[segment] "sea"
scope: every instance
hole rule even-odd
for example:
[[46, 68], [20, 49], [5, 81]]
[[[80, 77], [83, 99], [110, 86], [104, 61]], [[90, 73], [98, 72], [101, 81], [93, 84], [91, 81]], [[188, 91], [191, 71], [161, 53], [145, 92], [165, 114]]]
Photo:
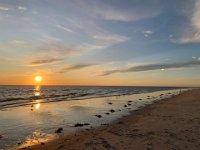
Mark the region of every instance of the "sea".
[[37, 100], [42, 100], [43, 103], [46, 103], [60, 101], [65, 101], [85, 99], [92, 98], [104, 97], [115, 96], [127, 95], [143, 93], [159, 91], [176, 89], [180, 89], [182, 87], [160, 87], [138, 86], [0, 86], [0, 109], [12, 107], [22, 106], [25, 105], [29, 105]]

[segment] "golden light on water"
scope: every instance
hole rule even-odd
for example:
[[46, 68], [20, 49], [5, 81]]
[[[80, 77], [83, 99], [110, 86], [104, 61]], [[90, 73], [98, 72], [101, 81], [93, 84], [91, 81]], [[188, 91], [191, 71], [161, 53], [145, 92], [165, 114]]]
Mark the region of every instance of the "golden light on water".
[[39, 92], [35, 92], [34, 95], [36, 96], [40, 96], [42, 94]]
[[38, 75], [39, 76], [35, 76], [35, 81], [39, 83], [40, 82], [42, 81], [42, 76]]
[[34, 91], [34, 96], [40, 96], [41, 94], [40, 88], [41, 88], [39, 85], [37, 86], [35, 86]]
[[37, 103], [35, 106], [36, 109], [39, 109], [41, 105], [40, 103]]

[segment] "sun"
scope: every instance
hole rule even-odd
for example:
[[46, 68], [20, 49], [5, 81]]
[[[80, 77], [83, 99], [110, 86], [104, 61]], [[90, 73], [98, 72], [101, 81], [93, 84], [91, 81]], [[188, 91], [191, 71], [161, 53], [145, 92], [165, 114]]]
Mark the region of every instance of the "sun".
[[42, 76], [38, 76], [40, 75], [36, 76], [35, 77], [35, 81], [37, 82], [41, 82], [42, 80]]

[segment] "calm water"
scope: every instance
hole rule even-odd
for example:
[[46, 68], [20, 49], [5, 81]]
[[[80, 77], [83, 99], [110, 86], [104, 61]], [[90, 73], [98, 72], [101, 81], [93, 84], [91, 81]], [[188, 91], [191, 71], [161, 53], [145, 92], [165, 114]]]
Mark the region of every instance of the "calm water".
[[179, 88], [171, 87], [128, 87], [130, 86], [124, 87], [126, 86], [121, 87], [117, 86], [0, 86], [0, 109], [19, 106], [28, 105], [35, 102], [36, 100], [40, 100], [45, 103], [46, 102], [64, 101], [80, 99], [103, 97], [122, 95], [127, 95], [158, 91], [167, 90], [177, 89]]

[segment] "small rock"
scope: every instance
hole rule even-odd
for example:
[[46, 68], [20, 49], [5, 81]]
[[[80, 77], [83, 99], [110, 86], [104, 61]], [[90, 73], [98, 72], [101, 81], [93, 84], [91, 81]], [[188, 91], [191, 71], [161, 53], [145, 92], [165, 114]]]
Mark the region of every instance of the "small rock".
[[138, 99], [141, 100], [143, 99]]
[[82, 123], [84, 124], [80, 123], [78, 123], [73, 126], [75, 127], [80, 127], [90, 125], [89, 123]]
[[129, 106], [132, 104], [127, 104]]
[[124, 107], [127, 107], [127, 105], [124, 105]]
[[112, 113], [116, 111], [112, 109], [109, 111], [112, 112]]
[[106, 113], [104, 114], [109, 115], [111, 113]]
[[41, 145], [45, 145], [45, 143], [43, 142], [41, 142]]
[[61, 133], [63, 130], [63, 128], [59, 128], [54, 132], [57, 133]]
[[108, 104], [112, 105], [114, 103], [110, 102]]
[[104, 123], [106, 124], [101, 124], [104, 125], [105, 125], [105, 126], [109, 124]]
[[99, 115], [95, 115], [96, 117], [101, 118], [103, 116]]
[[131, 103], [133, 101], [128, 101], [128, 103]]
[[4, 138], [2, 137], [4, 136], [0, 135], [0, 139]]

